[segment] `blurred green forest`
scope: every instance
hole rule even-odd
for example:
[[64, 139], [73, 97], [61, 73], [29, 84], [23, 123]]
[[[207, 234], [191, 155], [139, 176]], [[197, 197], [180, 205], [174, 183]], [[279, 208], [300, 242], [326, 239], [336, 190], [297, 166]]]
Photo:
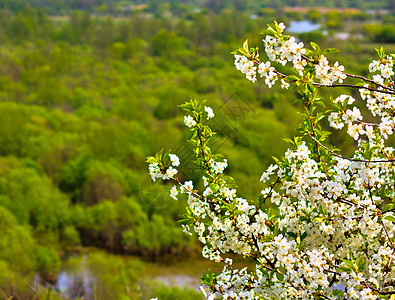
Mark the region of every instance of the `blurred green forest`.
[[[182, 232], [178, 222], [186, 204], [185, 199], [171, 200], [168, 195], [169, 185], [150, 182], [144, 158], [163, 148], [173, 150], [182, 160], [180, 180], [192, 179], [199, 184], [199, 175], [194, 172], [190, 162], [192, 157], [185, 141], [185, 129], [182, 112], [176, 107], [192, 97], [207, 99], [217, 116], [211, 124], [219, 135], [211, 148], [229, 157], [229, 174], [236, 178], [241, 196], [254, 199], [259, 195], [261, 171], [272, 162], [271, 156], [281, 156], [287, 145], [280, 138], [292, 136], [298, 123], [298, 104], [293, 102], [298, 96], [295, 90], [268, 89], [263, 83], [251, 84], [234, 67], [231, 52], [248, 37], [251, 45], [261, 45], [259, 33], [277, 12], [273, 8], [260, 11], [259, 16], [252, 18], [248, 12], [225, 9], [219, 13], [209, 10], [169, 18], [140, 9], [123, 18], [95, 17], [88, 11], [73, 11], [68, 18], [49, 17], [44, 9], [26, 6], [24, 1], [0, 1], [0, 138], [0, 299], [57, 299], [56, 291], [50, 292], [65, 259], [87, 247], [103, 249], [109, 252], [155, 257], [167, 254], [183, 254], [194, 252], [199, 247], [194, 237], [190, 238]], [[376, 42], [395, 42], [391, 37], [385, 40], [380, 34], [391, 34], [391, 15], [375, 16], [345, 13], [320, 14], [313, 11], [305, 16], [277, 10], [279, 20], [287, 21], [314, 16], [329, 32], [329, 37], [317, 32], [301, 34], [299, 38], [306, 42], [317, 41], [323, 45], [339, 46], [333, 36], [336, 31], [347, 29], [352, 35], [348, 41], [341, 43], [342, 53], [334, 58], [354, 72], [365, 74]], [[101, 284], [97, 299], [137, 299], [145, 296], [162, 295], [160, 299], [176, 299], [177, 289], [137, 285], [142, 263], [123, 261], [120, 257], [100, 252], [90, 256], [87, 263]], [[107, 1], [37, 1], [29, 4], [46, 7], [50, 13], [66, 12], [74, 8], [75, 3], [103, 4]], [[354, 145], [341, 134], [335, 140], [346, 152]], [[50, 10], [57, 3], [64, 4], [62, 8]], [[188, 292], [190, 299], [199, 299], [198, 295]], [[363, 41], [356, 38], [357, 34], [364, 34]], [[369, 25], [369, 17], [374, 19], [374, 25]]]
[[15, 12], [22, 11], [27, 4], [37, 8], [41, 8], [51, 15], [67, 15], [74, 10], [83, 10], [98, 14], [124, 15], [129, 13], [134, 10], [143, 10], [153, 13], [157, 16], [163, 14], [166, 10], [170, 10], [173, 15], [184, 16], [192, 10], [203, 9], [217, 13], [220, 13], [222, 9], [236, 8], [238, 12], [245, 12], [256, 13], [261, 9], [270, 8], [293, 7], [317, 7], [340, 8], [355, 8], [363, 10], [370, 9], [388, 9], [393, 11], [395, 7], [395, 0], [286, 0], [263, 0], [259, 1], [253, 0], [0, 0], [0, 8], [7, 8]]

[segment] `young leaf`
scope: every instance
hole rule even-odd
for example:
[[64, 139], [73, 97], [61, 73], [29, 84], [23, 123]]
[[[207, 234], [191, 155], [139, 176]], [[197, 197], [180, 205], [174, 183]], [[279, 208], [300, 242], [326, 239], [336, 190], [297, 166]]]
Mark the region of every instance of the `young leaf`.
[[328, 49], [324, 49], [323, 54], [323, 55], [327, 55], [337, 53], [339, 52], [339, 50], [335, 48], [326, 48]]
[[278, 279], [281, 283], [284, 279], [284, 275], [281, 273], [276, 273], [277, 280]]
[[311, 47], [317, 52], [318, 55], [320, 52], [320, 48], [316, 43], [312, 42], [310, 42]]
[[214, 274], [210, 269], [206, 272], [202, 274], [204, 275], [199, 279], [201, 279], [201, 283], [206, 285], [208, 286], [212, 286], [214, 283], [214, 281], [218, 274], [214, 272]]
[[355, 268], [354, 263], [350, 260], [344, 259], [343, 261], [349, 269], [356, 271]]
[[147, 157], [146, 162], [149, 163], [158, 163], [158, 160], [156, 158], [151, 156], [152, 157]]
[[244, 41], [246, 42], [243, 43], [243, 49], [247, 52], [249, 52], [248, 43], [248, 39]]
[[383, 219], [393, 222], [395, 222], [395, 217], [393, 216], [387, 216]]

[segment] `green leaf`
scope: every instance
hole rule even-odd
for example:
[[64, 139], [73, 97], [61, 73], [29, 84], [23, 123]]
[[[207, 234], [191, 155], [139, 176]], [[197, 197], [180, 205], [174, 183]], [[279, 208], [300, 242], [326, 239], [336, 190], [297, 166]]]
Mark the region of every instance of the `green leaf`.
[[274, 163], [279, 163], [280, 160], [277, 158], [273, 156], [272, 155], [272, 159], [276, 162]]
[[218, 274], [214, 272], [214, 274], [210, 269], [206, 272], [202, 274], [204, 275], [200, 278], [202, 284], [207, 284], [205, 285], [212, 286], [214, 284], [214, 280], [215, 280]]
[[267, 213], [269, 220], [276, 218], [278, 215], [278, 210], [271, 207], [267, 210]]
[[278, 279], [281, 283], [284, 279], [284, 275], [281, 273], [276, 273], [277, 280]]
[[187, 136], [187, 140], [190, 140], [196, 137], [197, 136], [197, 132], [196, 128], [192, 128], [188, 133]]
[[147, 157], [146, 162], [149, 163], [158, 163], [158, 160], [156, 158], [151, 156], [152, 157]]
[[356, 271], [355, 268], [354, 263], [350, 260], [348, 260], [344, 259], [343, 261], [349, 269]]
[[271, 33], [271, 31], [267, 29], [264, 29], [260, 31], [259, 34], [261, 35], [265, 35], [265, 36]]
[[210, 188], [213, 193], [217, 193], [220, 187], [219, 184], [215, 183], [214, 183], [210, 185]]
[[179, 105], [179, 107], [186, 111], [193, 111], [194, 109], [192, 102], [193, 101], [188, 101], [190, 102], [187, 102], [183, 104]]
[[276, 25], [275, 23], [271, 24], [268, 24], [267, 30], [271, 33], [276, 34], [277, 34]]
[[240, 48], [238, 50], [239, 52], [247, 57], [249, 57], [250, 56], [248, 52], [249, 51], [244, 50], [246, 49]]
[[311, 50], [307, 49], [306, 48], [306, 53], [304, 53], [308, 56], [311, 56], [313, 53]]
[[319, 46], [315, 43], [314, 42], [310, 42], [311, 47], [318, 53], [320, 53], [320, 49], [321, 50]]
[[383, 47], [382, 46], [379, 48], [375, 48], [375, 50], [380, 60], [383, 60], [385, 57], [385, 52]]
[[294, 146], [295, 145], [294, 141], [288, 138], [282, 138], [282, 140], [289, 144]]
[[338, 267], [337, 270], [339, 273], [344, 272], [352, 271], [351, 270], [351, 269], [345, 266], [340, 266], [342, 267]]
[[307, 88], [309, 92], [314, 93], [314, 88], [311, 82], [308, 82], [306, 85]]
[[244, 41], [246, 42], [243, 43], [243, 48], [247, 53], [249, 50], [248, 43], [248, 39]]
[[355, 263], [359, 270], [359, 271], [363, 271], [365, 268], [366, 263], [367, 262], [363, 261], [363, 257], [362, 256], [357, 258]]
[[297, 81], [301, 78], [295, 75], [290, 75], [285, 78], [288, 82], [293, 81]]
[[295, 136], [294, 139], [294, 144], [297, 148], [298, 147], [300, 146], [302, 141], [302, 137], [300, 136]]
[[236, 185], [236, 182], [234, 178], [230, 176], [226, 175], [225, 175], [221, 177], [223, 178], [222, 179], [230, 186]]
[[335, 48], [326, 48], [328, 49], [324, 49], [323, 54], [323, 55], [327, 55], [337, 53], [339, 52], [339, 50]]
[[166, 164], [166, 162], [170, 154], [170, 151], [167, 151], [163, 156], [163, 163]]
[[390, 203], [386, 205], [383, 209], [383, 211], [387, 211], [391, 210], [395, 208], [395, 204], [394, 203]]
[[156, 157], [158, 161], [158, 162], [162, 160], [162, 156], [164, 148], [162, 148], [156, 155]]
[[395, 217], [393, 216], [387, 216], [383, 219], [393, 222], [395, 222]]

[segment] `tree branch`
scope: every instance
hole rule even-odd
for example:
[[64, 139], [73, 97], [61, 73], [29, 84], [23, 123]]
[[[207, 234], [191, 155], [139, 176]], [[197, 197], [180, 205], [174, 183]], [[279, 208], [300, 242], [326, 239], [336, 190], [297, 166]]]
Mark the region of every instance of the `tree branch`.
[[336, 84], [326, 85], [314, 82], [311, 83], [314, 85], [320, 87], [346, 87], [360, 89], [364, 89], [376, 92], [388, 94], [395, 95], [395, 91], [391, 89], [390, 91], [380, 90], [375, 88], [360, 86], [349, 84]]
[[360, 159], [348, 158], [338, 154], [334, 152], [330, 149], [324, 145], [311, 135], [309, 133], [309, 137], [317, 143], [323, 148], [328, 151], [331, 155], [350, 161], [354, 162], [371, 163], [391, 163], [395, 162], [395, 159], [381, 160], [373, 160], [375, 161], [370, 160]]

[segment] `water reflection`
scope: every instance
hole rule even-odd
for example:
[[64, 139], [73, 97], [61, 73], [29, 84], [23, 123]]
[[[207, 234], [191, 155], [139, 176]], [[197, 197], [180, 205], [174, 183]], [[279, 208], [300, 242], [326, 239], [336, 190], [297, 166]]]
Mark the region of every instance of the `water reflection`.
[[[178, 257], [163, 257], [153, 262], [144, 262], [146, 270], [144, 275], [148, 278], [162, 282], [168, 286], [175, 286], [181, 288], [192, 288], [200, 292], [200, 278], [202, 277], [203, 273], [210, 269], [215, 272], [219, 272], [223, 269], [224, 264], [211, 261], [200, 256], [182, 258]], [[243, 258], [238, 255], [229, 254], [225, 256], [233, 259], [233, 268], [240, 269], [246, 267], [250, 271], [255, 270], [255, 264], [251, 259]]]
[[199, 292], [200, 290], [200, 281], [198, 277], [195, 277], [184, 274], [178, 274], [174, 275], [161, 275], [153, 278], [154, 280], [163, 282], [166, 285], [171, 287], [175, 286], [181, 288], [189, 287]]
[[286, 30], [290, 33], [304, 33], [313, 31], [318, 29], [322, 26], [320, 24], [316, 24], [309, 21], [307, 20], [303, 20], [305, 21], [291, 21], [289, 26]]
[[[200, 292], [200, 278], [209, 268], [215, 272], [221, 271], [224, 266], [223, 264], [217, 264], [198, 255], [185, 257], [165, 256], [153, 259], [131, 256], [116, 256], [124, 262], [122, 264], [127, 268], [129, 263], [134, 261], [142, 267], [137, 278], [140, 286], [150, 285], [154, 282], [161, 283], [169, 287], [176, 287], [182, 289], [188, 288]], [[82, 298], [86, 300], [95, 300], [100, 293], [103, 283], [103, 274], [95, 272], [108, 272], [107, 267], [99, 268], [100, 261], [96, 260], [92, 261], [92, 256], [95, 252], [94, 251], [82, 255], [70, 257], [64, 264], [61, 270], [57, 275], [57, 280], [52, 289], [57, 292], [63, 299], [71, 299]], [[249, 270], [255, 269], [255, 264], [250, 260], [241, 258], [235, 255], [229, 255], [234, 261], [233, 267], [238, 268], [242, 268], [247, 266]], [[99, 259], [108, 260], [108, 256], [102, 255]], [[37, 275], [36, 285], [39, 281], [37, 273]], [[133, 264], [130, 268], [133, 269]]]
[[55, 288], [61, 295], [72, 299], [79, 298], [83, 298], [87, 300], [94, 299], [94, 288], [96, 285], [96, 281], [94, 277], [89, 270], [84, 270], [79, 273], [73, 273], [65, 271], [61, 271], [58, 277], [58, 280], [55, 286]]

